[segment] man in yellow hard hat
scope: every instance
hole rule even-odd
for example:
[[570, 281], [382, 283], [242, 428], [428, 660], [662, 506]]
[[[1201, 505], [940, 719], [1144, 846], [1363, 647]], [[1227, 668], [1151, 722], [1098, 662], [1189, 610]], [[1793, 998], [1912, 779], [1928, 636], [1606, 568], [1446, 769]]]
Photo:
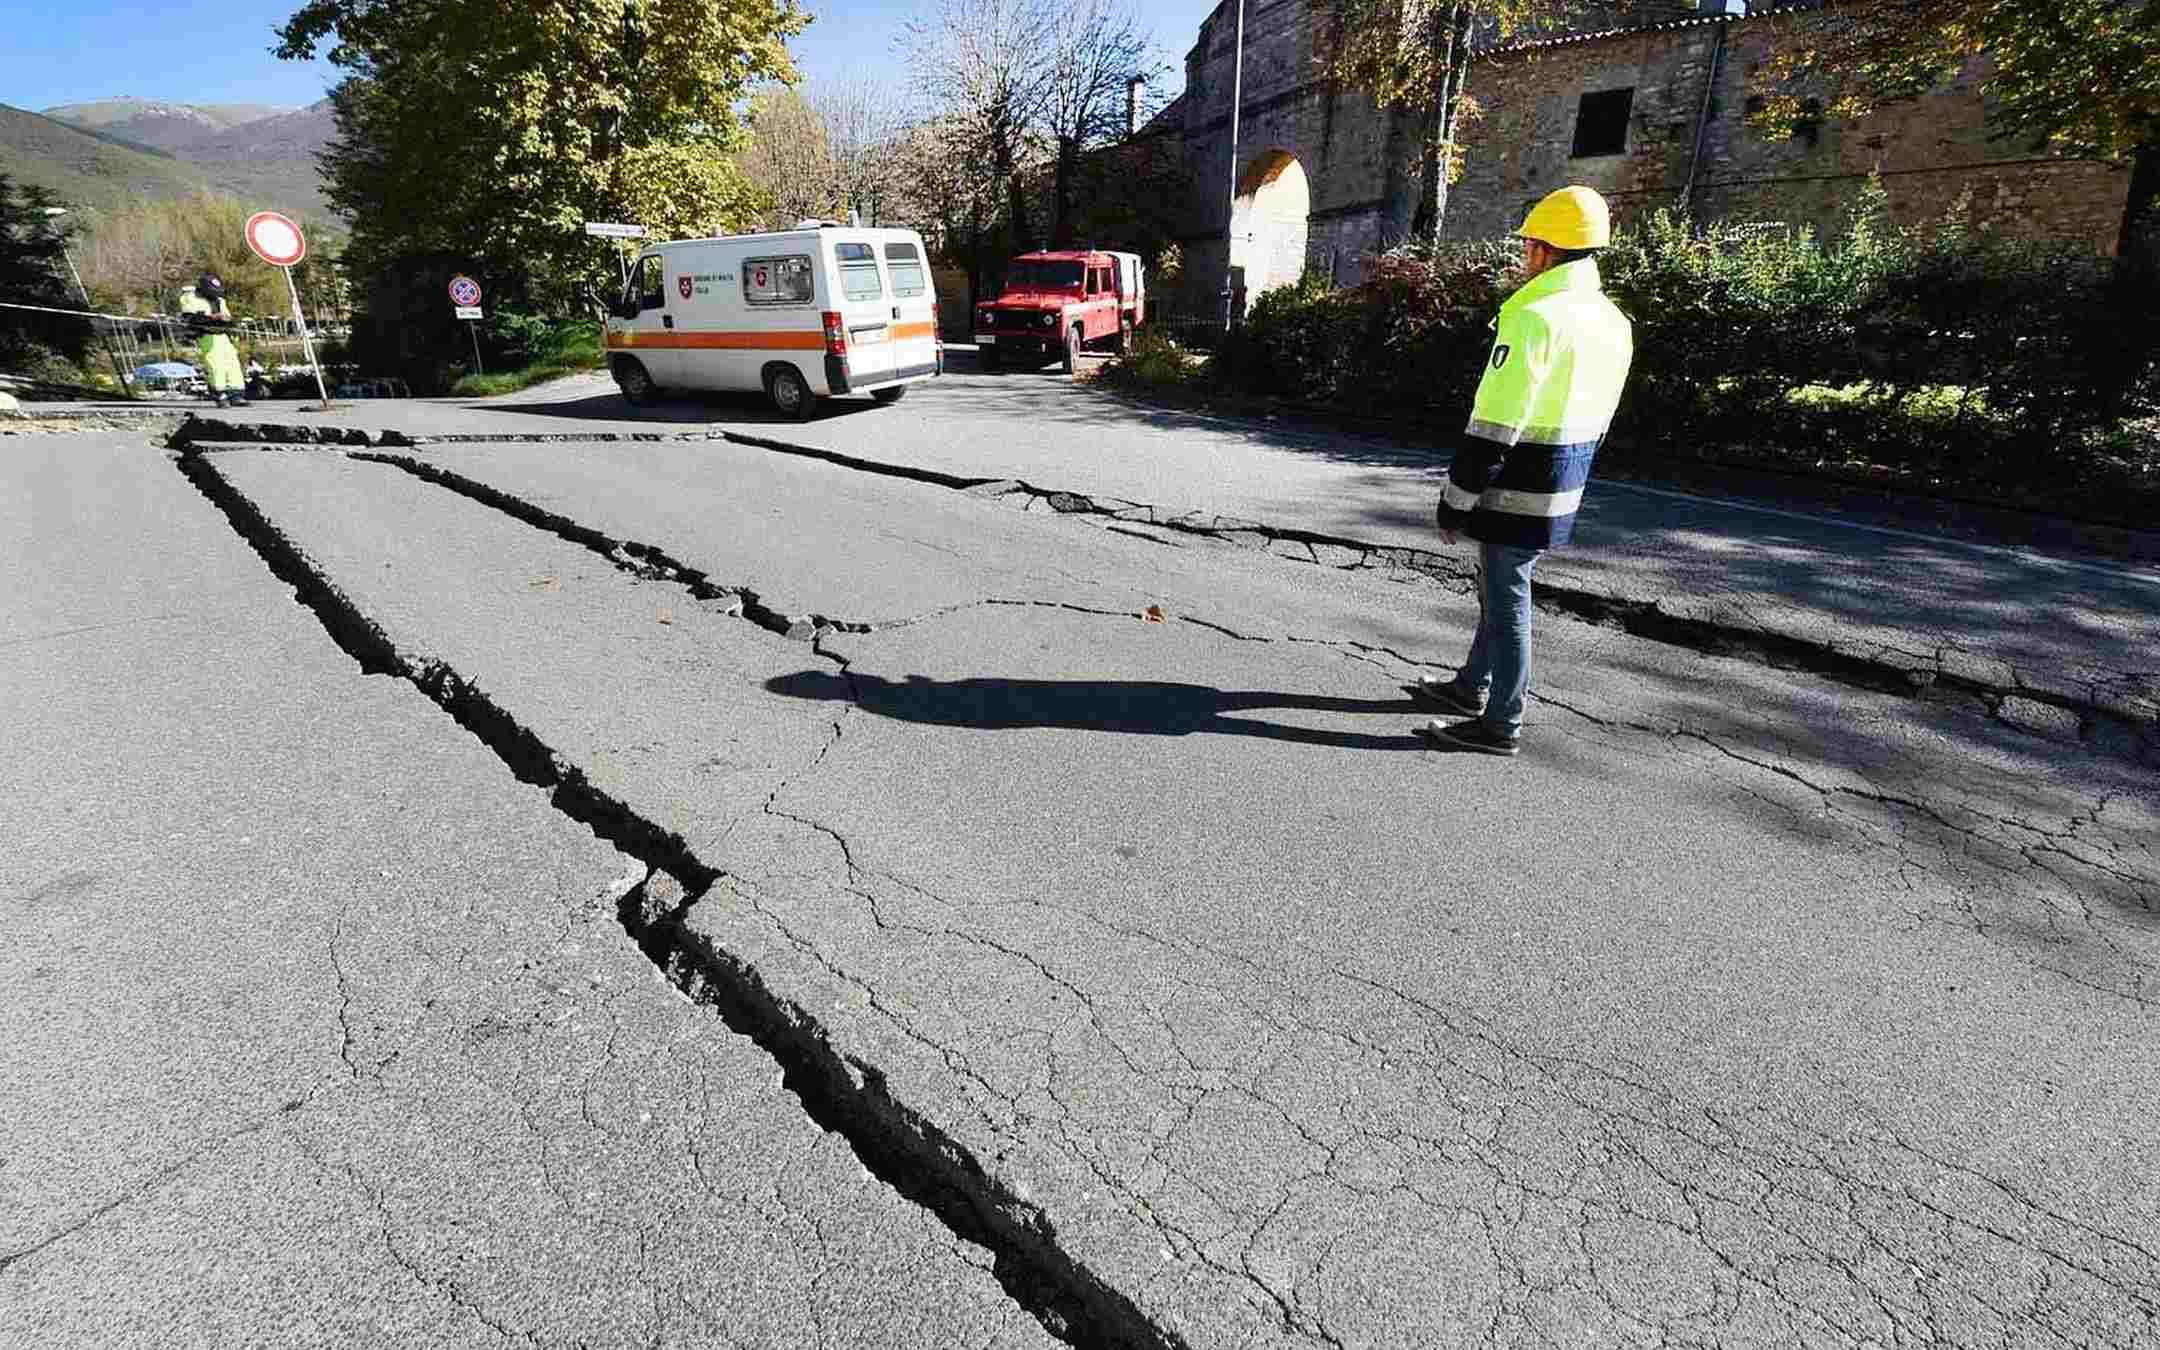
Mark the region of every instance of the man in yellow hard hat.
[[1604, 293], [1595, 255], [1610, 241], [1610, 213], [1602, 196], [1587, 187], [1571, 186], [1552, 193], [1534, 207], [1520, 230], [1527, 281], [1502, 304], [1463, 446], [1456, 452], [1436, 515], [1444, 542], [1466, 535], [1479, 543], [1480, 622], [1466, 661], [1451, 680], [1422, 679], [1412, 692], [1421, 703], [1464, 719], [1450, 723], [1436, 719], [1418, 728], [1420, 734], [1455, 748], [1511, 757], [1517, 753], [1529, 677], [1532, 621], [1531, 574], [1542, 554], [1567, 542], [1594, 457], [1613, 418], [1632, 359], [1632, 325]]

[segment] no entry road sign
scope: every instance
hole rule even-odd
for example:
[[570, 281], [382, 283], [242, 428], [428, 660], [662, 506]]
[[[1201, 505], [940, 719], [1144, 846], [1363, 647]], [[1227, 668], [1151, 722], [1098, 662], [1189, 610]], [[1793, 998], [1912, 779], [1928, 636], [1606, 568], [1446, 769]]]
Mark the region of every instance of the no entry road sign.
[[481, 286], [470, 278], [460, 275], [452, 280], [449, 287], [449, 293], [454, 305], [463, 308], [479, 306], [482, 296]]
[[244, 227], [245, 240], [255, 254], [271, 265], [286, 268], [296, 265], [305, 257], [306, 247], [303, 235], [297, 224], [281, 214], [271, 211], [262, 211], [250, 216]]

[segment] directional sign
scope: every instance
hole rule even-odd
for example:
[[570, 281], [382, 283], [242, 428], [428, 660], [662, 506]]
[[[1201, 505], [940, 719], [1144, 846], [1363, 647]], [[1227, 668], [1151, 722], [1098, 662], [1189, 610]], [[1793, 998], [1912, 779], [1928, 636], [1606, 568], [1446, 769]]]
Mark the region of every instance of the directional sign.
[[254, 213], [245, 223], [244, 237], [251, 250], [270, 265], [288, 268], [297, 264], [305, 257], [306, 245], [299, 225], [273, 210]]
[[479, 306], [482, 296], [482, 290], [478, 283], [468, 277], [461, 275], [454, 278], [449, 285], [449, 295], [455, 305], [461, 308]]
[[477, 306], [468, 307], [460, 306], [455, 309], [455, 318], [462, 320], [480, 320], [484, 318], [484, 310]]
[[584, 231], [587, 235], [604, 238], [627, 239], [641, 239], [647, 236], [647, 229], [641, 225], [621, 223], [587, 222], [584, 226]]

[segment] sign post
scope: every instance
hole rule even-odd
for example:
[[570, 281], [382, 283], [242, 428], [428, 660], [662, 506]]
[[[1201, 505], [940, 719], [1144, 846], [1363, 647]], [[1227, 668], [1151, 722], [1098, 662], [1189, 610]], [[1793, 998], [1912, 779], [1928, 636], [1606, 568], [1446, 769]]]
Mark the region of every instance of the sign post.
[[306, 255], [306, 244], [299, 226], [287, 217], [272, 211], [261, 211], [251, 216], [244, 226], [246, 243], [258, 257], [281, 270], [287, 280], [293, 315], [306, 358], [315, 375], [321, 401], [320, 410], [329, 411], [331, 406], [320, 364], [313, 348], [303, 309], [291, 271]]
[[466, 321], [473, 346], [475, 374], [485, 375], [477, 335], [477, 321], [485, 317], [481, 306], [482, 290], [477, 282], [463, 275], [457, 275], [449, 284], [449, 294], [457, 318]]
[[[647, 237], [646, 227], [634, 224], [606, 222], [586, 222], [583, 228], [587, 236], [615, 240], [639, 240]], [[623, 286], [627, 290], [629, 282], [629, 272], [627, 258], [623, 256], [621, 249], [617, 248], [618, 261], [622, 271]]]

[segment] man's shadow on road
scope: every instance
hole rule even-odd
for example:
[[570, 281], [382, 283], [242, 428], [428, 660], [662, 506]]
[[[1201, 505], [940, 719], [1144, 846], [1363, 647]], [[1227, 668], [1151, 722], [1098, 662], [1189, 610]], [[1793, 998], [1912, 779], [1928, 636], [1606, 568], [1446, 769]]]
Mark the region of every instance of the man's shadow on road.
[[1348, 749], [1421, 750], [1432, 748], [1414, 734], [1381, 735], [1296, 726], [1233, 715], [1258, 709], [1281, 708], [1327, 712], [1408, 715], [1419, 710], [1410, 699], [1359, 699], [1258, 691], [1227, 691], [1194, 684], [1145, 681], [1061, 681], [982, 678], [940, 682], [916, 675], [901, 681], [806, 670], [766, 681], [765, 689], [788, 697], [853, 703], [871, 713], [901, 721], [989, 730], [1048, 728], [1158, 736], [1216, 733]]

